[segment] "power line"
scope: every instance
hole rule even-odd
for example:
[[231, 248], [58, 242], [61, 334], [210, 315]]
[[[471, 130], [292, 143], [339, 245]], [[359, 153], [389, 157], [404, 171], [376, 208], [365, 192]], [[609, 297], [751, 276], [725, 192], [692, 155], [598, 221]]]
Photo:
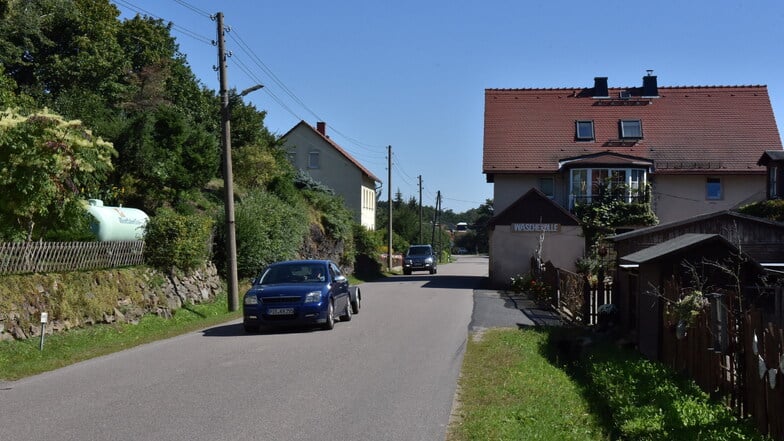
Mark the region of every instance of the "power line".
[[[145, 15], [152, 18], [164, 21], [168, 21], [171, 25], [173, 30], [190, 37], [196, 40], [209, 45], [213, 45], [213, 39], [202, 35], [185, 27], [180, 26], [169, 20], [167, 20], [153, 13], [135, 5], [132, 3], [125, 0], [114, 0], [118, 5], [138, 14]], [[207, 15], [208, 19], [211, 16]]]
[[197, 7], [192, 5], [189, 3], [183, 0], [173, 0], [177, 3], [191, 10], [204, 17], [208, 18], [212, 18], [212, 14]]

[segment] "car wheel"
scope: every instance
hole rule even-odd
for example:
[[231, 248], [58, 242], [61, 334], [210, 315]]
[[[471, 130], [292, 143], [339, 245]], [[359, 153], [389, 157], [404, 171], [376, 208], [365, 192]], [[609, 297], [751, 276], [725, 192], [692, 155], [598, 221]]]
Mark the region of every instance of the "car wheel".
[[340, 316], [340, 319], [343, 323], [343, 321], [347, 322], [351, 320], [352, 318], [352, 308], [350, 298], [347, 300], [344, 314]]
[[404, 269], [403, 271], [404, 275], [411, 275], [412, 271], [409, 269]]
[[430, 274], [434, 274], [436, 273], [436, 269], [434, 268], [432, 270], [431, 268], [429, 272]]
[[321, 326], [325, 330], [333, 330], [335, 322], [334, 315], [334, 303], [331, 299], [328, 306], [327, 313], [326, 322]]
[[243, 325], [245, 333], [258, 333], [259, 331], [259, 327], [245, 324], [246, 325]]
[[359, 288], [356, 288], [355, 300], [351, 302], [351, 306], [353, 314], [358, 314], [360, 309], [361, 303], [361, 294]]

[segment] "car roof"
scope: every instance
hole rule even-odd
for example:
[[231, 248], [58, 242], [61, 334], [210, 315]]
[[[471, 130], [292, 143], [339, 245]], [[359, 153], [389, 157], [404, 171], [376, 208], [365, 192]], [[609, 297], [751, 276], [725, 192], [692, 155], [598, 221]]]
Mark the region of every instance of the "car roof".
[[289, 265], [308, 264], [320, 264], [327, 265], [333, 262], [330, 260], [318, 260], [312, 259], [310, 260], [296, 260], [280, 261], [269, 265], [270, 267], [277, 266]]

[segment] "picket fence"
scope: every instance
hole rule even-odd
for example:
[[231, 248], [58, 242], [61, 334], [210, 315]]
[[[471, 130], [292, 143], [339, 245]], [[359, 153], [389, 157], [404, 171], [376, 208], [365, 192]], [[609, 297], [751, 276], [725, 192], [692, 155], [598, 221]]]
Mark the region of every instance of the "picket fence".
[[143, 263], [144, 241], [90, 242], [46, 242], [40, 241], [23, 243], [0, 243], [0, 275], [48, 272], [55, 272], [91, 270], [139, 265]]

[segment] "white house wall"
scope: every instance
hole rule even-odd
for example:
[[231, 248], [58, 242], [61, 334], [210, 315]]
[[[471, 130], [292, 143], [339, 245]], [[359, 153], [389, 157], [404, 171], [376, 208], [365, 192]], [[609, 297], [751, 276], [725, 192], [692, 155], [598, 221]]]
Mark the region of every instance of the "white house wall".
[[[529, 272], [531, 260], [538, 246], [540, 233], [536, 232], [513, 232], [510, 225], [497, 225], [494, 230], [490, 230], [490, 280], [496, 286], [503, 286], [508, 285], [510, 277]], [[544, 261], [551, 261], [556, 267], [571, 271], [576, 271], [576, 261], [584, 255], [584, 239], [581, 228], [577, 226], [560, 226], [559, 231], [545, 233], [542, 249], [542, 256]]]
[[766, 175], [710, 175], [721, 179], [723, 196], [720, 200], [707, 200], [706, 195], [707, 175], [655, 175], [653, 185], [653, 207], [660, 223], [664, 223], [687, 219], [701, 214], [731, 209], [743, 205], [765, 199], [766, 183]]
[[[307, 172], [317, 181], [331, 188], [339, 195], [343, 197], [346, 208], [353, 213], [355, 221], [370, 229], [375, 229], [375, 186], [371, 179], [367, 178], [355, 164], [350, 161], [341, 153], [324, 140], [315, 132], [303, 126], [289, 133], [286, 139], [285, 145], [294, 166]], [[374, 194], [374, 202], [372, 206], [363, 206], [363, 193], [365, 189], [371, 189]], [[309, 168], [309, 155], [314, 152], [319, 152], [319, 168]]]

